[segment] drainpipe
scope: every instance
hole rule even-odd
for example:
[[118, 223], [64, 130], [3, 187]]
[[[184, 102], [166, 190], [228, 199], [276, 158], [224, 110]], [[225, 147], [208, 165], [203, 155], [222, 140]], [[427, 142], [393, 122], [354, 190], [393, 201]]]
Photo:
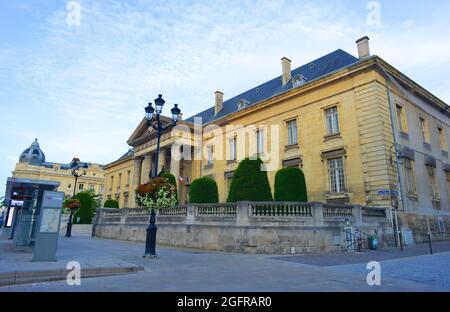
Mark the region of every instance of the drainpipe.
[[[395, 123], [394, 122], [395, 106], [394, 108], [393, 97], [387, 82], [386, 84], [386, 88], [388, 99], [390, 113], [391, 127], [393, 133], [393, 137], [395, 148], [396, 158], [398, 158], [399, 152], [399, 148], [397, 140]], [[405, 210], [405, 201], [403, 189], [403, 183], [399, 163], [397, 159], [397, 176], [399, 183], [399, 190], [401, 198], [402, 206], [404, 212]], [[398, 217], [397, 210], [399, 209], [394, 209], [394, 219], [396, 231], [396, 235], [397, 243], [401, 242], [400, 241], [400, 236], [398, 222]], [[381, 65], [377, 67], [379, 67], [383, 73], [387, 81], [389, 81], [395, 85], [397, 85], [396, 81], [387, 73]], [[391, 196], [392, 199], [392, 193]]]

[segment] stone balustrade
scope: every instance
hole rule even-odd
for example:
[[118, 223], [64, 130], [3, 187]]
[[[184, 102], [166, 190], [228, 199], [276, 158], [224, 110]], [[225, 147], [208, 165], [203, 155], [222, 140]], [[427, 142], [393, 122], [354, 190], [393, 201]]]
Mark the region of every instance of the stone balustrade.
[[[378, 233], [380, 242], [393, 242], [392, 226], [385, 208], [381, 208], [314, 203], [276, 202], [239, 202], [232, 204], [189, 204], [160, 210], [157, 214], [158, 244], [173, 246], [249, 253], [298, 253], [335, 250], [345, 248], [344, 228], [349, 226], [370, 234]], [[150, 213], [143, 209], [99, 209], [94, 220], [93, 235], [99, 237], [144, 242]]]
[[173, 207], [171, 208], [167, 208], [159, 211], [158, 214], [161, 216], [179, 216], [183, 217], [187, 216], [187, 212], [188, 208], [187, 205], [182, 205], [180, 206]]
[[[300, 222], [303, 224], [314, 226], [323, 226], [331, 222], [345, 222], [350, 221], [353, 225], [358, 226], [377, 221], [382, 222], [387, 220], [386, 208], [374, 207], [368, 207], [332, 204], [310, 203], [282, 202], [241, 202], [234, 204], [195, 204], [183, 205], [159, 210], [157, 214], [159, 223], [175, 217], [182, 222], [189, 220], [192, 223], [208, 221], [208, 218], [226, 222], [236, 222], [237, 219], [241, 225], [256, 222], [278, 222], [291, 223]], [[116, 224], [139, 223], [147, 223], [149, 219], [149, 213], [144, 209], [139, 208], [115, 209], [108, 209], [104, 208], [98, 210], [95, 223], [100, 224]]]
[[251, 217], [278, 217], [276, 216], [285, 217], [312, 217], [313, 215], [314, 203], [305, 203], [283, 202], [262, 202], [260, 203], [249, 203], [249, 213]]

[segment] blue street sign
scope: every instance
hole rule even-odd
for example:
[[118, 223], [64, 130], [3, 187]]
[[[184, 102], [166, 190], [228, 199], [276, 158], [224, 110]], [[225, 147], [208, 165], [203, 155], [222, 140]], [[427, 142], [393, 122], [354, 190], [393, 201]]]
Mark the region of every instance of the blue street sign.
[[385, 190], [380, 190], [378, 191], [378, 195], [382, 196], [386, 196], [390, 195], [394, 196], [398, 196], [399, 192], [396, 190], [391, 190], [383, 189]]

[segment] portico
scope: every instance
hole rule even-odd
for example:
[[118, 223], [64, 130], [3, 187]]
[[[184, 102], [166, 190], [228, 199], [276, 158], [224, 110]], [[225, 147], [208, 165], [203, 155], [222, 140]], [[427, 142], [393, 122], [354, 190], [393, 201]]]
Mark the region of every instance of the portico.
[[[157, 138], [157, 132], [147, 125], [147, 121], [144, 119], [129, 139], [128, 144], [134, 148], [134, 155], [133, 160], [134, 164], [133, 185], [134, 191], [139, 185], [149, 183], [151, 176], [158, 175], [162, 171], [169, 172], [175, 176], [177, 182], [178, 194], [180, 203], [184, 203], [187, 198], [187, 190], [192, 174], [192, 159], [186, 159], [178, 160], [171, 155], [178, 148], [182, 151], [180, 146], [176, 144], [178, 137], [172, 135], [172, 127], [161, 135], [161, 143], [159, 153], [159, 161], [156, 168]], [[171, 119], [167, 117], [161, 117], [162, 122], [170, 125]]]

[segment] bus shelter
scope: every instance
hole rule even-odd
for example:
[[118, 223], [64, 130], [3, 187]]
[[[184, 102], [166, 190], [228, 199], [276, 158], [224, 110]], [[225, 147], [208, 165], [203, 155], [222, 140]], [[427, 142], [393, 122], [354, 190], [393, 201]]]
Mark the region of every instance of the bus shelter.
[[6, 187], [5, 202], [7, 207], [5, 216], [4, 231], [3, 235], [13, 241], [16, 249], [26, 249], [34, 246], [38, 224], [45, 192], [54, 192], [59, 186], [60, 182], [15, 178], [8, 178]]

